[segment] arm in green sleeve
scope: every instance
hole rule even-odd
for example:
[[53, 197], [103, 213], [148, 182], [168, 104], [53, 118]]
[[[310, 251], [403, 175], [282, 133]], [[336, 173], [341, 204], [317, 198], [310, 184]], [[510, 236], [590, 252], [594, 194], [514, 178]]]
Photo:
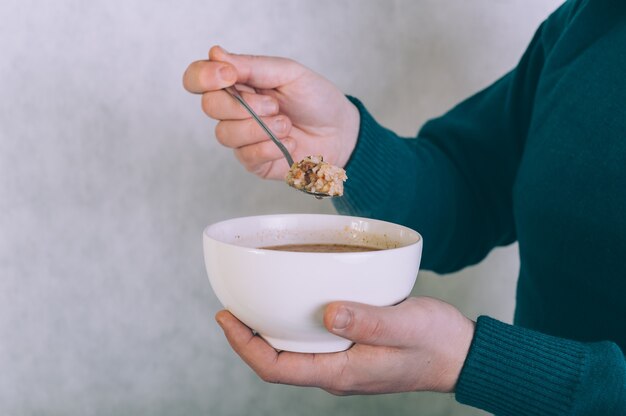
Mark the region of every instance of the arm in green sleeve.
[[493, 247], [513, 242], [516, 238], [512, 212], [512, 189], [522, 152], [532, 110], [538, 78], [543, 66], [545, 55], [543, 32], [557, 33], [552, 27], [563, 23], [571, 11], [567, 2], [540, 27], [517, 67], [494, 84], [463, 102], [444, 115], [425, 124], [416, 138], [405, 139], [379, 125], [358, 100], [351, 98], [360, 111], [361, 121], [357, 145], [346, 167], [348, 176], [344, 196], [333, 203], [340, 213], [373, 217], [403, 224], [418, 230], [426, 240], [422, 261], [423, 268], [443, 273], [454, 271], [483, 259]]
[[545, 335], [531, 330], [510, 325], [483, 316], [478, 319], [474, 338], [456, 387], [456, 399], [460, 402], [500, 415], [626, 415], [626, 363], [623, 353], [614, 342], [583, 343]]

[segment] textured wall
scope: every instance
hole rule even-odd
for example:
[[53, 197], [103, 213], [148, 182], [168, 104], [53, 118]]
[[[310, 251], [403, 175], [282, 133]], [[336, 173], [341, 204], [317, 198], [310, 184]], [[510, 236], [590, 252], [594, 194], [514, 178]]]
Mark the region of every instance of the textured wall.
[[[229, 349], [212, 317], [220, 306], [211, 291], [203, 267], [200, 236], [204, 225], [222, 219], [249, 214], [287, 212], [334, 212], [327, 201], [318, 202], [275, 182], [264, 182], [247, 174], [213, 138], [213, 124], [200, 112], [199, 99], [182, 91], [181, 76], [189, 61], [204, 57], [210, 45], [218, 43], [233, 51], [291, 56], [331, 78], [346, 92], [360, 97], [382, 123], [403, 134], [413, 134], [425, 119], [437, 115], [463, 97], [488, 84], [515, 64], [538, 23], [557, 5], [557, 1], [502, 0], [304, 1], [204, 1], [2, 0], [0, 10], [0, 415], [321, 415], [416, 415], [483, 414], [455, 403], [452, 396], [423, 393], [366, 397], [338, 398], [317, 390], [271, 385], [260, 382]], [[496, 250], [484, 263], [446, 278], [422, 272], [415, 292], [441, 297], [457, 305], [471, 317], [484, 312], [509, 321], [512, 315], [517, 257], [514, 247]]]

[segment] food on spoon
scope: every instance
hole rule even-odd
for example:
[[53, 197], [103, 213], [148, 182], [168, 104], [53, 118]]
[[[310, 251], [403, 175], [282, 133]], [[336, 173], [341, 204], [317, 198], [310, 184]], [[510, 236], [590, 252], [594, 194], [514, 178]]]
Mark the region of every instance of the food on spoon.
[[322, 156], [308, 156], [301, 161], [293, 164], [287, 174], [286, 181], [289, 185], [297, 189], [313, 193], [323, 194], [331, 196], [339, 196], [343, 195], [343, 183], [347, 178], [345, 170], [325, 162]]

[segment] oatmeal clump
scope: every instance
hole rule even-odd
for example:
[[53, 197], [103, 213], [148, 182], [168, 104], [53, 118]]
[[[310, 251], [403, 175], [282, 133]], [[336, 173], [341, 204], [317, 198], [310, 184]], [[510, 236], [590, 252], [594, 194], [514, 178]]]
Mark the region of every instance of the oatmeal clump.
[[347, 178], [345, 170], [325, 162], [322, 156], [308, 156], [301, 161], [293, 164], [286, 176], [286, 182], [291, 186], [297, 189], [309, 192], [323, 194], [331, 196], [339, 196], [343, 195], [343, 183]]

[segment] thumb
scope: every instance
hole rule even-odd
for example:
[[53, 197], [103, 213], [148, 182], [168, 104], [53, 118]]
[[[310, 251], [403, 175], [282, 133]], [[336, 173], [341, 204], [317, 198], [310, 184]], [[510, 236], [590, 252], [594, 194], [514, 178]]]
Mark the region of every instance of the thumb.
[[415, 330], [410, 316], [401, 304], [388, 307], [380, 307], [351, 302], [333, 302], [326, 307], [324, 318], [324, 326], [332, 333], [360, 344], [395, 347], [400, 347], [408, 345], [410, 339]]
[[220, 46], [213, 46], [209, 52], [209, 60], [225, 62], [229, 63], [236, 68], [238, 75], [237, 82], [254, 88], [263, 89], [272, 89], [280, 87], [290, 83], [297, 79], [306, 72], [306, 68], [293, 60], [277, 57], [245, 55], [232, 54], [228, 52]]

